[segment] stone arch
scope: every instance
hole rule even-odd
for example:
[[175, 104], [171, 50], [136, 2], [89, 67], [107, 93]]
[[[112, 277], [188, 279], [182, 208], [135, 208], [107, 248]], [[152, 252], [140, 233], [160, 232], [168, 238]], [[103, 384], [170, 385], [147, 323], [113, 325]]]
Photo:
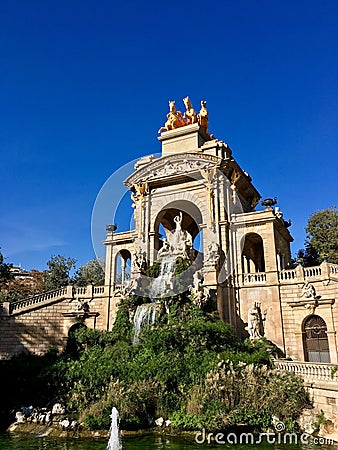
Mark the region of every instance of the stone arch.
[[152, 207], [152, 213], [150, 223], [150, 229], [156, 232], [156, 228], [158, 216], [163, 210], [173, 208], [184, 211], [191, 215], [193, 214], [195, 220], [197, 219], [199, 223], [197, 224], [199, 225], [208, 223], [209, 212], [207, 204], [200, 200], [200, 198], [193, 194], [189, 192], [183, 192], [178, 199], [177, 193], [173, 194], [170, 194], [155, 200]]
[[[115, 272], [114, 270], [115, 276], [114, 283], [117, 284], [123, 284], [130, 279], [131, 267], [131, 254], [129, 250], [125, 249], [121, 249], [116, 253], [115, 258]], [[129, 265], [128, 263], [129, 260]]]
[[78, 330], [82, 328], [87, 328], [85, 324], [81, 322], [77, 322], [70, 326], [70, 327], [68, 331], [68, 337], [69, 337], [73, 334]]
[[76, 354], [78, 351], [78, 346], [76, 342], [75, 336], [75, 332], [80, 329], [84, 328], [88, 328], [87, 327], [83, 322], [77, 322], [73, 324], [72, 324], [69, 329], [68, 331], [68, 335], [66, 347], [66, 352], [70, 354]]
[[250, 273], [265, 272], [265, 259], [263, 237], [262, 239], [261, 235], [255, 232], [249, 232], [243, 236], [242, 241], [242, 273]]
[[330, 356], [329, 345], [327, 333], [327, 326], [325, 321], [320, 315], [312, 314], [304, 319], [302, 326], [303, 339], [304, 357], [305, 361], [313, 362], [331, 363]]
[[[174, 230], [175, 228], [175, 223], [174, 218], [180, 213], [182, 213], [182, 229], [190, 233], [193, 243], [199, 234], [199, 243], [195, 249], [197, 253], [195, 251], [195, 258], [199, 253], [200, 248], [203, 247], [203, 237], [201, 225], [202, 225], [204, 221], [202, 212], [196, 203], [182, 198], [164, 202], [163, 207], [158, 209], [153, 225], [155, 232], [155, 238], [154, 247], [155, 251], [159, 250], [162, 244], [160, 238], [165, 234]], [[160, 226], [164, 227], [163, 230], [160, 234]], [[204, 205], [200, 202], [200, 206]]]

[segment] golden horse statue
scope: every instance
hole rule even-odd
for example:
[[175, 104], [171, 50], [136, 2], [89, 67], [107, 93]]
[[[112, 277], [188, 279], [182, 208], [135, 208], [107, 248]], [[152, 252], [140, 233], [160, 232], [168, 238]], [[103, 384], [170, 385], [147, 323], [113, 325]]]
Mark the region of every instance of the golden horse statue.
[[159, 135], [162, 131], [166, 131], [178, 128], [186, 125], [186, 122], [185, 122], [181, 112], [176, 110], [175, 103], [175, 101], [169, 101], [169, 112], [167, 115], [167, 119], [168, 119], [165, 123], [165, 125], [158, 130]]
[[193, 124], [198, 122], [197, 116], [196, 113], [188, 96], [183, 99], [184, 105], [185, 103], [186, 110], [184, 114], [184, 118], [186, 119], [186, 124]]
[[208, 128], [208, 111], [206, 108], [206, 101], [201, 101], [201, 109], [198, 115], [198, 121], [201, 127], [205, 129], [206, 133], [208, 133], [209, 135]]

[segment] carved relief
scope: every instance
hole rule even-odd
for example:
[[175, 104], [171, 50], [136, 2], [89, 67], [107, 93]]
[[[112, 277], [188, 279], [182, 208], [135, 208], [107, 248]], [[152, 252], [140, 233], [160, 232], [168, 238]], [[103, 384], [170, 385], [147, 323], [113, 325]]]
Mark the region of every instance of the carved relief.
[[148, 193], [148, 183], [146, 180], [145, 182], [141, 181], [140, 182], [133, 184], [132, 187], [134, 191], [131, 195], [131, 199], [135, 202], [139, 200], [143, 200], [144, 198]]
[[207, 252], [205, 258], [205, 264], [208, 265], [212, 265], [216, 267], [220, 266], [219, 265], [220, 257], [219, 247], [217, 243], [216, 242], [213, 242], [209, 243]]
[[306, 281], [302, 288], [302, 297], [307, 298], [305, 299], [310, 299], [314, 300], [318, 298], [314, 285]]
[[134, 270], [139, 271], [143, 270], [145, 268], [146, 262], [146, 257], [145, 250], [144, 252], [140, 246], [137, 251], [133, 254], [133, 266]]
[[235, 185], [240, 178], [241, 174], [235, 170], [232, 173], [231, 177], [231, 181], [232, 185]]
[[215, 165], [213, 168], [209, 169], [201, 169], [200, 172], [205, 181], [204, 182], [205, 185], [208, 191], [208, 204], [210, 215], [210, 221], [209, 228], [213, 230], [215, 220], [214, 219], [214, 209], [213, 205], [214, 191], [216, 187], [217, 175], [217, 168]]
[[[140, 181], [140, 182], [132, 184], [132, 189], [131, 198], [133, 202], [132, 207], [134, 210], [134, 219], [136, 223], [139, 219], [139, 225], [138, 224], [139, 231], [138, 236], [139, 238], [144, 237], [145, 233], [144, 229], [145, 217], [144, 219], [145, 206], [143, 201], [145, 197], [149, 194], [148, 185], [148, 181]], [[137, 216], [136, 211], [138, 208], [139, 214], [139, 218]], [[141, 205], [137, 208], [138, 202]]]
[[[132, 196], [133, 200], [140, 198], [137, 193], [139, 188], [139, 184], [162, 178], [200, 171], [201, 170], [209, 170], [220, 165], [220, 158], [210, 155], [192, 154], [190, 155], [171, 155], [170, 158], [163, 158], [148, 165], [148, 166], [141, 169], [129, 177], [124, 183], [137, 194]], [[147, 187], [144, 195], [148, 195], [149, 188]]]

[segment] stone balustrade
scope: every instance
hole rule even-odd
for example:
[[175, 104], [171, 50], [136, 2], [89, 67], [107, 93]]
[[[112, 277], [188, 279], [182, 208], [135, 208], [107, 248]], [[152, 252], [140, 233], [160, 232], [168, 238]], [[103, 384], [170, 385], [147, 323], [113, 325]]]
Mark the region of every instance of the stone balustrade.
[[338, 264], [328, 264], [330, 273], [331, 275], [338, 276]]
[[282, 281], [287, 281], [297, 279], [297, 273], [296, 269], [287, 269], [279, 272], [279, 280]]
[[100, 294], [104, 294], [105, 292], [105, 286], [97, 286], [95, 287], [94, 288], [94, 295]]
[[266, 281], [266, 273], [264, 272], [257, 272], [255, 273], [251, 273], [243, 274], [243, 284], [258, 284], [265, 283]]
[[293, 281], [296, 283], [300, 283], [306, 280], [314, 281], [319, 280], [325, 280], [333, 278], [338, 278], [338, 265], [324, 262], [320, 266], [308, 267], [305, 268], [299, 265], [295, 268], [282, 270], [277, 272], [262, 272], [242, 273], [238, 274], [236, 278], [238, 283], [241, 285], [264, 284], [268, 281], [268, 276], [278, 274], [279, 283], [283, 284], [287, 284]]
[[12, 314], [17, 311], [49, 300], [54, 300], [61, 297], [65, 297], [67, 294], [67, 286], [59, 289], [47, 292], [30, 297], [26, 299], [14, 302], [10, 304], [10, 313]]
[[335, 366], [334, 364], [325, 363], [305, 362], [293, 361], [275, 360], [274, 365], [276, 369], [286, 371], [292, 372], [296, 374], [301, 376], [306, 382], [325, 381], [336, 382], [338, 381], [338, 372], [332, 373]]
[[305, 278], [308, 278], [320, 276], [322, 275], [321, 267], [320, 266], [316, 266], [314, 267], [304, 268], [304, 274]]
[[312, 267], [307, 267], [305, 268], [300, 265], [293, 269], [285, 269], [279, 272], [279, 279], [280, 283], [287, 283], [293, 280], [297, 282], [303, 282], [306, 280], [314, 281], [323, 279], [329, 279], [333, 277], [338, 277], [338, 265], [325, 262], [324, 261], [321, 265]]
[[71, 298], [91, 299], [104, 296], [106, 293], [106, 286], [96, 286], [91, 285], [82, 287], [72, 286], [67, 286], [62, 288], [32, 296], [26, 299], [18, 301], [12, 303], [8, 303], [9, 307], [8, 310], [0, 305], [0, 315], [16, 314], [22, 311], [33, 308], [41, 304], [47, 304], [66, 298], [73, 299]]

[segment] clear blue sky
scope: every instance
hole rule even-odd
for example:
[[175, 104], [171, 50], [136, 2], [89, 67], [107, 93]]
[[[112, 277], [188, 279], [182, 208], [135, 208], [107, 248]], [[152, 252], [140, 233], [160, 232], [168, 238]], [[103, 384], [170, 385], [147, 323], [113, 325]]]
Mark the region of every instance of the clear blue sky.
[[[338, 4], [336, 0], [301, 1], [233, 0], [181, 2], [90, 0], [0, 0], [0, 114], [1, 194], [0, 247], [7, 260], [28, 269], [42, 269], [52, 253], [76, 257], [81, 264], [94, 257], [90, 231], [91, 213], [96, 196], [106, 179], [122, 165], [135, 158], [160, 151], [156, 130], [164, 123], [168, 101], [174, 98], [179, 106], [183, 97], [189, 95], [197, 109], [200, 99], [207, 100], [211, 132], [229, 144], [237, 161], [252, 176], [254, 184], [263, 197], [276, 195], [286, 219], [291, 218], [293, 225], [290, 229], [295, 238], [293, 252], [303, 246], [307, 218], [312, 212], [337, 204], [337, 156]], [[112, 221], [107, 210], [107, 223]]]

